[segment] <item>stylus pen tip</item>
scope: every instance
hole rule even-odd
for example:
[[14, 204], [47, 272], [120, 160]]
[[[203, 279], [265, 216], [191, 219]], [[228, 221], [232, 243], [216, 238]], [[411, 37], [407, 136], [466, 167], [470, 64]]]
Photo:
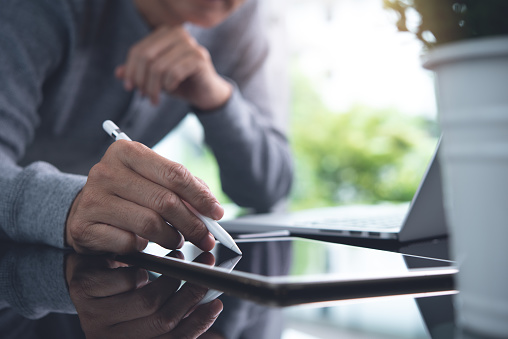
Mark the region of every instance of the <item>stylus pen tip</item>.
[[236, 253], [240, 255], [242, 255], [243, 254], [239, 248], [236, 244], [233, 245], [229, 248]]

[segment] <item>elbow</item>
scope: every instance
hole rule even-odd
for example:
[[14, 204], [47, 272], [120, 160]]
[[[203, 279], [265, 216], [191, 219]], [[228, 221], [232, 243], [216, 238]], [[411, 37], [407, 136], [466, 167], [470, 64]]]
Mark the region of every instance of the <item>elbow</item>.
[[232, 182], [229, 180], [222, 180], [223, 186], [223, 190], [234, 203], [241, 207], [253, 209], [255, 213], [267, 213], [273, 211], [276, 206], [280, 205], [281, 202], [286, 201], [292, 188], [293, 178], [293, 170], [292, 166], [288, 166], [283, 170], [279, 171], [278, 175], [267, 178], [266, 176], [261, 176], [247, 180], [245, 176], [239, 176], [240, 181]]

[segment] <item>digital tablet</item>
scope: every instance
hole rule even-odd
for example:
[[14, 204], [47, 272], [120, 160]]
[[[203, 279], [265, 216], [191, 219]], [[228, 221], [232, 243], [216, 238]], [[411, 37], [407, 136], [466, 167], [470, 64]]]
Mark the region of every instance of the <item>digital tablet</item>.
[[430, 294], [455, 294], [454, 279], [457, 270], [451, 261], [407, 255], [398, 253], [294, 237], [276, 237], [272, 238], [245, 239], [236, 241], [244, 255], [240, 256], [218, 243], [213, 251], [204, 253], [190, 243], [186, 243], [182, 249], [177, 251], [169, 251], [151, 242], [144, 252], [116, 257], [120, 261], [139, 266], [156, 273], [170, 276], [215, 290], [215, 296], [224, 293], [263, 304], [274, 306], [287, 306], [311, 303], [401, 295]]

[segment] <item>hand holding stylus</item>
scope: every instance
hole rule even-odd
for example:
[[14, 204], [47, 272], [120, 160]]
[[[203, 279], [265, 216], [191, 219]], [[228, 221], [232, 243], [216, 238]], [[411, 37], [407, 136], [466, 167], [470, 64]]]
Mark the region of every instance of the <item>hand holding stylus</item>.
[[[239, 248], [236, 244], [232, 237], [214, 220], [210, 218], [203, 215], [198, 211], [190, 204], [184, 201], [185, 206], [199, 218], [203, 222], [205, 226], [211, 233], [218, 240], [225, 246], [240, 255], [243, 254]], [[107, 134], [111, 136], [114, 140], [125, 140], [132, 141], [124, 132], [120, 130], [118, 126], [111, 121], [106, 119], [103, 124], [103, 128]]]
[[185, 238], [203, 250], [208, 251], [214, 247], [215, 239], [198, 217], [186, 207], [187, 203], [204, 216], [217, 220], [222, 218], [224, 211], [207, 186], [194, 176], [182, 165], [164, 158], [140, 143], [123, 140], [118, 140], [111, 145], [99, 163], [90, 170], [87, 182], [73, 202], [66, 222], [66, 243], [81, 253], [102, 252], [126, 253], [145, 249], [149, 240], [171, 249], [180, 248], [183, 244]]

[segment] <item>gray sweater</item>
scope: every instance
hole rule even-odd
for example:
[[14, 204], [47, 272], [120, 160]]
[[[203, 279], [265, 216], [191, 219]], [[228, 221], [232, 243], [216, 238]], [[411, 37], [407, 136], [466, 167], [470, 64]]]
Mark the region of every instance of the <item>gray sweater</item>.
[[114, 68], [123, 63], [130, 47], [150, 32], [131, 1], [83, 0], [0, 0], [0, 236], [19, 241], [44, 243], [59, 247], [64, 247], [64, 228], [67, 214], [74, 198], [86, 181], [86, 175], [91, 167], [98, 162], [111, 142], [100, 126], [105, 119], [112, 119], [132, 138], [151, 147], [170, 131], [191, 111], [197, 115], [205, 131], [205, 140], [218, 161], [223, 191], [238, 205], [255, 209], [259, 212], [267, 211], [288, 194], [292, 178], [291, 156], [283, 125], [287, 112], [277, 107], [270, 88], [275, 88], [277, 79], [271, 79], [266, 66], [268, 48], [256, 0], [250, 0], [222, 24], [208, 31], [191, 25], [187, 27], [194, 37], [209, 50], [217, 71], [234, 85], [233, 95], [223, 107], [214, 111], [201, 112], [175, 97], [165, 94], [159, 106], [154, 107], [136, 92], [126, 92], [114, 75]]

